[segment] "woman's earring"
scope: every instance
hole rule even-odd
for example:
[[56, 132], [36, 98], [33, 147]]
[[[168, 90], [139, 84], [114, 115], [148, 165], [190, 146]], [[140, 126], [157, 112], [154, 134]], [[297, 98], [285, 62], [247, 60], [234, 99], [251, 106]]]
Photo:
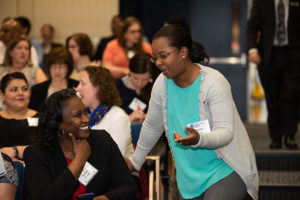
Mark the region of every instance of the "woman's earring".
[[60, 134], [61, 135], [65, 135], [65, 133], [63, 129], [60, 129], [59, 135]]

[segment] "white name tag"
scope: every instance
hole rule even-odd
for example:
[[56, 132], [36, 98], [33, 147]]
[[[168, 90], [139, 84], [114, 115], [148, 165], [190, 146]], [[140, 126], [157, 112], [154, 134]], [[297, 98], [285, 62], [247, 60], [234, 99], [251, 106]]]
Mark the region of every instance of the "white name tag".
[[202, 133], [207, 133], [211, 132], [211, 130], [209, 125], [209, 121], [207, 120], [208, 119], [204, 120], [197, 122], [185, 125], [187, 126], [187, 127], [195, 129], [197, 132]]
[[131, 103], [130, 102], [129, 108], [133, 110], [137, 110], [139, 107], [142, 111], [143, 110], [148, 106], [146, 104], [137, 98], [134, 98]]
[[79, 182], [83, 184], [85, 186], [87, 186], [89, 183], [94, 177], [98, 172], [98, 170], [88, 162], [86, 162], [82, 171], [78, 180], [79, 180]]
[[29, 117], [27, 118], [29, 126], [32, 127], [37, 127], [38, 125], [39, 118], [33, 117]]
[[132, 59], [130, 58], [134, 57], [135, 54], [134, 51], [130, 50], [129, 52], [128, 50], [127, 57], [128, 59]]

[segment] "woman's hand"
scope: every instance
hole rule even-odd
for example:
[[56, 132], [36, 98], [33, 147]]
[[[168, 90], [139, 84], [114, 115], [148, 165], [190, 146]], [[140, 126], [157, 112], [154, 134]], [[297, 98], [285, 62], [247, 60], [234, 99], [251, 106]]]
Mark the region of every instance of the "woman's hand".
[[101, 195], [101, 196], [94, 197], [93, 200], [109, 200], [105, 195]]
[[76, 141], [76, 139], [72, 133], [69, 133], [69, 135], [72, 141], [73, 147], [73, 151], [74, 157], [70, 164], [68, 166], [73, 175], [76, 180], [78, 179], [81, 173], [83, 168], [91, 153], [91, 149], [89, 144], [86, 139], [81, 140], [77, 139]]
[[134, 172], [135, 170], [133, 165], [129, 159], [125, 157], [124, 158], [126, 163], [128, 167], [130, 172]]
[[175, 130], [173, 133], [175, 137], [175, 141], [185, 146], [194, 145], [198, 143], [200, 138], [200, 135], [199, 134], [195, 129], [187, 127], [184, 127], [185, 129], [189, 134], [188, 136], [184, 137], [182, 137], [178, 131], [176, 134]]
[[139, 120], [139, 123], [143, 123], [143, 122], [145, 119], [146, 115], [143, 111], [142, 109], [138, 108], [138, 109], [132, 112], [129, 116], [131, 122], [136, 121], [134, 120]]
[[77, 158], [79, 158], [85, 161], [88, 159], [91, 153], [91, 149], [89, 144], [86, 139], [80, 140], [81, 139], [76, 139], [72, 133], [69, 133], [70, 138], [71, 136], [73, 147], [74, 159]]

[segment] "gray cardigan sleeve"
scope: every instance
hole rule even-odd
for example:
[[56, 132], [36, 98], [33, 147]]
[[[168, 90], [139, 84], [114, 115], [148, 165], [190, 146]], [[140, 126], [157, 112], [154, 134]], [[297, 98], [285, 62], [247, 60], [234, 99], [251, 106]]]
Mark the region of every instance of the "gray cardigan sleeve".
[[212, 69], [203, 67], [204, 71], [204, 74], [200, 90], [202, 90], [203, 98], [200, 106], [203, 105], [200, 111], [205, 114], [201, 116], [209, 120], [211, 129], [211, 133], [200, 133], [200, 139], [198, 143], [193, 147], [202, 147], [210, 149], [216, 149], [225, 146], [231, 142], [234, 136], [233, 131], [235, 106], [232, 97], [231, 92], [231, 88], [229, 84], [223, 75], [217, 71]]
[[164, 90], [164, 82], [162, 73], [157, 79], [153, 87], [149, 104], [149, 107], [146, 118], [143, 124], [141, 131], [136, 149], [133, 155], [130, 159], [135, 169], [139, 170], [144, 162], [147, 155], [152, 148], [160, 137], [164, 130], [163, 117], [163, 98], [162, 98]]

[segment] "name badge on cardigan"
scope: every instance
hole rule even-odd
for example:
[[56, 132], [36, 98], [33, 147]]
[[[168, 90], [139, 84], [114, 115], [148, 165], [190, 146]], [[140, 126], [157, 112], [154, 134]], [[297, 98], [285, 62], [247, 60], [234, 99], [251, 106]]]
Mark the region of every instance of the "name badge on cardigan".
[[83, 184], [85, 186], [87, 186], [89, 183], [94, 177], [98, 172], [98, 170], [88, 162], [86, 162], [82, 171], [78, 180], [79, 180], [79, 182]]
[[206, 120], [201, 120], [201, 121], [185, 125], [187, 126], [187, 127], [195, 129], [197, 132], [202, 133], [207, 133], [211, 132], [210, 125], [209, 127], [209, 122], [206, 118]]

